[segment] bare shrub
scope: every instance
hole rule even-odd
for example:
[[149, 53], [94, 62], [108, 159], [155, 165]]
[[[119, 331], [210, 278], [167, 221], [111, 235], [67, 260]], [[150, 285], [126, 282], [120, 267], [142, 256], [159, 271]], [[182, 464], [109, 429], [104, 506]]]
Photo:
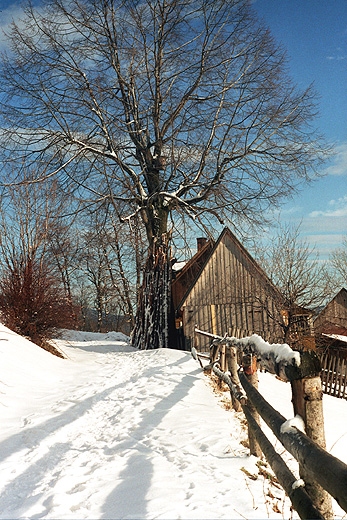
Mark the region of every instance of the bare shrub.
[[56, 353], [54, 348], [48, 345], [48, 341], [57, 328], [74, 328], [75, 315], [71, 301], [66, 297], [59, 278], [52, 272], [47, 262], [38, 261], [26, 256], [26, 258], [12, 259], [11, 265], [8, 263], [0, 280], [0, 308], [4, 324], [10, 328], [46, 349]]

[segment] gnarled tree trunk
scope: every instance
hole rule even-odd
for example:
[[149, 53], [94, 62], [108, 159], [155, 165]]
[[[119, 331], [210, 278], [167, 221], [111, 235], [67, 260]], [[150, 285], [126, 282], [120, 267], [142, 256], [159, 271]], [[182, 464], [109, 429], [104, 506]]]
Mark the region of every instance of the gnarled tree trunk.
[[142, 286], [139, 293], [136, 321], [132, 336], [132, 344], [135, 348], [144, 349], [169, 348], [169, 339], [171, 304], [171, 262], [167, 236], [163, 235], [160, 240], [155, 240], [151, 246], [148, 259], [145, 266]]

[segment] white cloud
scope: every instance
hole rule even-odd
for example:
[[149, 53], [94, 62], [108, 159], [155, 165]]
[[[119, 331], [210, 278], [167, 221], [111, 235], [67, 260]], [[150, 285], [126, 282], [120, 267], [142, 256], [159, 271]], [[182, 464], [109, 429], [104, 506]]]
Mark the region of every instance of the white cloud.
[[314, 211], [309, 214], [309, 217], [313, 218], [322, 217], [333, 217], [331, 218], [340, 217], [347, 217], [347, 195], [346, 195], [336, 200], [330, 200], [329, 203], [330, 209]]
[[321, 216], [328, 217], [342, 217], [346, 216], [347, 218], [347, 207], [345, 208], [339, 208], [334, 210], [322, 211], [314, 211], [309, 214], [309, 216], [313, 218]]
[[346, 59], [347, 57], [344, 51], [345, 50], [340, 47], [337, 47], [336, 50], [335, 54], [327, 56], [327, 59], [331, 61], [341, 61]]
[[338, 55], [334, 56], [327, 56], [327, 59], [331, 61], [342, 61], [346, 59], [347, 57], [344, 55]]
[[324, 171], [325, 174], [330, 175], [338, 176], [347, 174], [347, 143], [343, 143], [335, 147], [335, 153], [333, 156], [331, 164]]
[[311, 233], [306, 235], [303, 233], [304, 238], [310, 245], [324, 246], [327, 248], [336, 247], [336, 243], [337, 244], [343, 241], [345, 235], [341, 233], [332, 234], [324, 233], [316, 233], [311, 230]]
[[23, 12], [23, 9], [16, 3], [12, 3], [14, 4], [10, 5], [5, 9], [1, 9], [1, 18], [0, 25], [2, 28], [8, 26], [11, 22], [13, 19], [17, 19]]

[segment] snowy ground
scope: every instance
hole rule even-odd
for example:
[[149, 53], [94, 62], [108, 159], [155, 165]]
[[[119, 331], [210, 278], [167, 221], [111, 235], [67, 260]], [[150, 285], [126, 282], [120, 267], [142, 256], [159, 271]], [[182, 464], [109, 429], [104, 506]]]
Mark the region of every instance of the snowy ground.
[[[68, 358], [63, 360], [44, 351], [0, 325], [0, 472], [1, 476], [0, 519], [34, 518], [69, 519], [228, 519], [297, 518], [283, 492], [266, 477], [259, 475], [258, 459], [250, 457], [242, 442], [247, 439], [241, 415], [224, 409], [199, 366], [188, 353], [170, 350], [136, 351], [127, 345], [125, 336], [114, 333], [103, 335], [66, 331], [64, 338], [55, 342]], [[334, 455], [347, 462], [347, 402], [325, 396], [327, 435], [327, 447]], [[266, 374], [261, 374], [260, 389], [269, 401], [287, 418], [292, 417], [289, 386]], [[338, 519], [345, 515], [335, 504]]]

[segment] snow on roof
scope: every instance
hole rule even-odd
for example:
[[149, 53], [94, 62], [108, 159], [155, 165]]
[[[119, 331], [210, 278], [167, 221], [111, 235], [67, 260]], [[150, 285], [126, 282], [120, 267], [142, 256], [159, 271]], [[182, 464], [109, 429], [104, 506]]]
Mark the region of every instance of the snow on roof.
[[332, 339], [339, 340], [339, 341], [347, 343], [347, 336], [343, 335], [335, 334], [330, 334], [322, 333], [323, 336], [328, 337]]
[[178, 261], [173, 264], [172, 268], [174, 271], [178, 271], [180, 270], [186, 265], [187, 261]]

